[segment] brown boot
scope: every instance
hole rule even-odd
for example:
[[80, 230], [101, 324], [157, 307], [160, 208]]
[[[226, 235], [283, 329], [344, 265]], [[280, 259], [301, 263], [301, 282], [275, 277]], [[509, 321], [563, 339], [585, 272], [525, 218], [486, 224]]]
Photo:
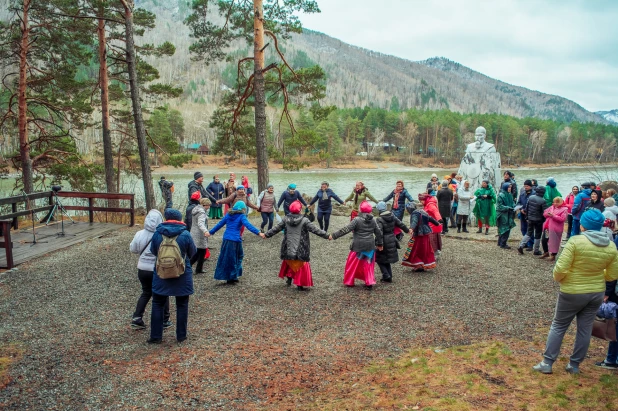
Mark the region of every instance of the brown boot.
[[550, 254], [547, 252], [545, 252], [540, 258], [540, 259], [544, 259], [550, 257]]
[[556, 256], [552, 254], [548, 259], [547, 261], [552, 262], [554, 262], [556, 258]]

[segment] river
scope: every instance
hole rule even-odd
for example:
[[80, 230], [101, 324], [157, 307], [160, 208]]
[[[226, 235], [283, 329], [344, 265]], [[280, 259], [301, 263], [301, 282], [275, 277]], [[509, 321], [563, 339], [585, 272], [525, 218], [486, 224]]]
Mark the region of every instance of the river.
[[[276, 171], [271, 174], [271, 182], [275, 187], [275, 191], [278, 195], [291, 183], [295, 183], [301, 192], [313, 196], [319, 190], [321, 181], [328, 181], [332, 189], [343, 199], [350, 194], [356, 181], [361, 180], [370, 191], [377, 199], [381, 199], [388, 195], [393, 189], [397, 180], [403, 180], [407, 189], [416, 197], [418, 193], [423, 192], [432, 173], [438, 174], [440, 181], [451, 169], [420, 170], [407, 168], [399, 168], [395, 170], [344, 170], [340, 169], [329, 171], [321, 170], [317, 171], [305, 170], [298, 172], [288, 172]], [[618, 169], [614, 168], [595, 169], [591, 168], [553, 168], [513, 170], [518, 187], [522, 187], [525, 180], [531, 178], [535, 178], [543, 185], [550, 175], [556, 179], [560, 192], [565, 196], [573, 186], [589, 180], [605, 180], [618, 178]], [[166, 174], [167, 179], [175, 182], [174, 204], [182, 209], [187, 204], [187, 183], [193, 179], [193, 173], [182, 171], [172, 174]], [[136, 206], [144, 205], [143, 196], [142, 182], [133, 176], [126, 176], [123, 181], [123, 192], [136, 193]], [[0, 193], [2, 197], [10, 195], [15, 179], [2, 179], [0, 183]], [[154, 172], [153, 177], [157, 202], [161, 202], [161, 197], [157, 182], [162, 174]], [[246, 173], [253, 187], [257, 187], [257, 175], [255, 171]], [[205, 174], [204, 184], [205, 186], [213, 179], [211, 174]], [[227, 180], [229, 171], [219, 172], [222, 181]], [[240, 182], [240, 172], [236, 177]]]

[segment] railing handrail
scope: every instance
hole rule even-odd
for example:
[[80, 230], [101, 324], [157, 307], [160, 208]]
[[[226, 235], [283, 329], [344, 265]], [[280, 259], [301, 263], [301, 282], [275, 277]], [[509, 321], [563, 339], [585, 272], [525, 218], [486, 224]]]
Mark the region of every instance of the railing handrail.
[[30, 200], [34, 200], [38, 199], [47, 198], [51, 195], [51, 191], [45, 191], [43, 192], [38, 192], [32, 193], [25, 195], [23, 194], [15, 196], [0, 198], [0, 206], [5, 205], [13, 204], [23, 202]]

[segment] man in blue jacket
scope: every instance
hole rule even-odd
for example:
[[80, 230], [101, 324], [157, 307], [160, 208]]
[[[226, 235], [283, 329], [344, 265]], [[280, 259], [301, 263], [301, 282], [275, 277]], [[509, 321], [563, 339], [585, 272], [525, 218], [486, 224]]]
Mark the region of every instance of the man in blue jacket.
[[322, 181], [321, 188], [309, 204], [309, 206], [313, 205], [317, 200], [318, 204], [317, 217], [320, 228], [325, 231], [328, 231], [330, 217], [332, 210], [332, 199], [334, 199], [341, 204], [345, 204], [329, 187], [329, 183], [326, 181]]
[[573, 217], [573, 222], [571, 236], [578, 235], [580, 234], [580, 220], [582, 215], [590, 203], [591, 199], [592, 187], [596, 187], [595, 183], [591, 182], [582, 184], [582, 189], [576, 197], [574, 201], [571, 213]]
[[[521, 206], [519, 215], [520, 223], [520, 229], [523, 237], [527, 234], [528, 228], [528, 222], [526, 214], [526, 208], [528, 200], [533, 193], [533, 185], [532, 180], [529, 179], [524, 181], [524, 184], [521, 190], [517, 201], [516, 206]], [[528, 251], [532, 251], [533, 245], [533, 240], [531, 239], [527, 244]]]
[[159, 344], [162, 340], [164, 307], [168, 297], [175, 296], [177, 313], [176, 336], [178, 343], [187, 339], [187, 332], [189, 297], [194, 293], [192, 269], [190, 260], [197, 251], [193, 240], [182, 219], [181, 211], [170, 208], [165, 210], [164, 215], [166, 221], [158, 225], [151, 241], [151, 252], [154, 256], [158, 256], [160, 246], [163, 241], [163, 237], [176, 237], [176, 242], [184, 259], [185, 265], [184, 273], [177, 278], [162, 279], [157, 275], [155, 263], [152, 286], [152, 302], [151, 331], [150, 338], [147, 342], [153, 344]]
[[289, 207], [293, 202], [297, 200], [301, 202], [307, 208], [307, 204], [300, 193], [296, 189], [296, 184], [290, 184], [287, 190], [282, 193], [279, 200], [277, 204], [277, 210], [279, 209], [282, 203], [283, 203], [284, 214], [286, 215], [290, 214]]

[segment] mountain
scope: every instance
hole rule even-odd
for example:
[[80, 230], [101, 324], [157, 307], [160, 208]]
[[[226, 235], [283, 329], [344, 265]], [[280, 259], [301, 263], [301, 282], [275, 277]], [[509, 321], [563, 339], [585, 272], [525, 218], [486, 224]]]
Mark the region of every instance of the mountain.
[[609, 122], [618, 124], [618, 109], [613, 109], [615, 110], [605, 111], [600, 111], [594, 112], [598, 115], [609, 121]]
[[[400, 108], [445, 109], [460, 112], [493, 113], [512, 115], [518, 117], [535, 117], [566, 122], [574, 121], [608, 123], [607, 119], [597, 114], [590, 112], [571, 100], [509, 84], [489, 77], [443, 57], [438, 57], [416, 62], [353, 46], [321, 33], [305, 29], [303, 34], [293, 35], [291, 39], [281, 44], [289, 60], [318, 63], [327, 73], [327, 95], [321, 104], [334, 105], [342, 108], [371, 106], [389, 108], [395, 96]], [[177, 51], [173, 57], [158, 59], [153, 62], [160, 71], [161, 78], [184, 88], [183, 100], [176, 103], [189, 121], [193, 119], [205, 123], [227, 86], [224, 76], [236, 76], [236, 63], [216, 63], [208, 66], [190, 59], [188, 48], [192, 41], [187, 28], [182, 22], [189, 11], [184, 0], [171, 0], [164, 2], [149, 0], [139, 0], [139, 5], [157, 14], [157, 27], [146, 34], [143, 41], [159, 43], [168, 40], [176, 45]], [[236, 50], [240, 56], [249, 53], [247, 43], [239, 43]]]

